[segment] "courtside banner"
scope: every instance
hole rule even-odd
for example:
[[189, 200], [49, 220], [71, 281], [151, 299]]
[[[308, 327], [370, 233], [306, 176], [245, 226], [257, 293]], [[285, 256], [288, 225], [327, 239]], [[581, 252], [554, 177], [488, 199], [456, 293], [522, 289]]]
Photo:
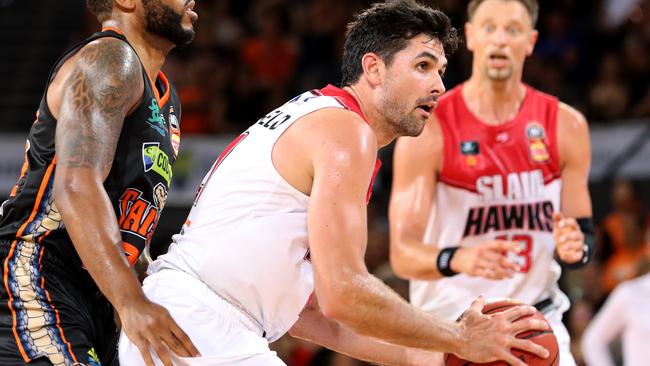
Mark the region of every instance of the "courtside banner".
[[[596, 183], [612, 175], [633, 179], [650, 179], [650, 120], [627, 121], [611, 122], [606, 125], [591, 124], [590, 129], [593, 158], [589, 181]], [[171, 189], [168, 196], [167, 205], [180, 206], [188, 206], [192, 204], [197, 189], [203, 178], [222, 151], [236, 135], [214, 137], [182, 136], [180, 147], [180, 152], [172, 169]], [[8, 196], [18, 177], [24, 160], [26, 141], [24, 136], [14, 135], [0, 136], [0, 202]]]
[[[176, 206], [188, 206], [192, 204], [196, 191], [204, 176], [210, 169], [212, 165], [222, 151], [236, 135], [229, 135], [216, 138], [194, 137], [182, 137], [180, 152], [172, 169], [171, 189], [166, 204]], [[21, 168], [25, 160], [26, 138], [21, 135], [1, 135], [0, 140], [0, 203], [8, 197], [20, 174]]]
[[21, 168], [25, 160], [26, 136], [6, 135], [0, 135], [0, 203], [8, 196], [20, 175]]

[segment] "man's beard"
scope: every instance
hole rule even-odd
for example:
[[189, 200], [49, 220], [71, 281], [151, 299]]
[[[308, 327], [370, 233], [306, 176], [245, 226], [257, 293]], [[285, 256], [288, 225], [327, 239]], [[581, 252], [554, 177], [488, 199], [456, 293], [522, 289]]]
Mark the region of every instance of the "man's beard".
[[501, 81], [509, 79], [512, 76], [513, 72], [512, 67], [503, 68], [499, 70], [500, 69], [492, 69], [488, 67], [486, 67], [486, 74], [490, 80], [495, 81]]
[[413, 110], [409, 112], [403, 112], [409, 109], [405, 107], [405, 106], [395, 102], [386, 100], [384, 102], [384, 114], [386, 118], [391, 124], [393, 132], [398, 136], [416, 136], [420, 135], [424, 126], [427, 121], [420, 121], [418, 116], [414, 115]]
[[146, 30], [150, 33], [163, 37], [178, 46], [186, 45], [192, 41], [195, 33], [193, 29], [184, 29], [182, 25], [183, 14], [178, 14], [172, 9], [158, 0], [149, 0], [142, 2], [145, 11], [146, 23]]

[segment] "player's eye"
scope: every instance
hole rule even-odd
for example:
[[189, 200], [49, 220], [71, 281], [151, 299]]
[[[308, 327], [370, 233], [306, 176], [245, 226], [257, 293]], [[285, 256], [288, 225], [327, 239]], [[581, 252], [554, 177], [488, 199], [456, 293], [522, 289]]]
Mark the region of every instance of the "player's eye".
[[520, 31], [519, 30], [517, 27], [508, 27], [506, 30], [506, 31], [509, 35], [514, 36], [518, 35]]
[[491, 24], [488, 24], [484, 26], [484, 31], [487, 33], [491, 33], [495, 31], [496, 29], [496, 27], [495, 26]]
[[429, 68], [429, 63], [427, 62], [421, 62], [417, 64], [417, 69], [420, 71], [427, 71]]

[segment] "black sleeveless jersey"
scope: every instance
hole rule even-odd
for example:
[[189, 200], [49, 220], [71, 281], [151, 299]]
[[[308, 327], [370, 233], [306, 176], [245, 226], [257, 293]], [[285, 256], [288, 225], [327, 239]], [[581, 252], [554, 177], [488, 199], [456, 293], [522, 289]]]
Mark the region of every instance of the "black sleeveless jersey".
[[[104, 183], [104, 187], [112, 203], [119, 222], [125, 252], [130, 262], [134, 262], [150, 240], [166, 201], [172, 175], [172, 165], [176, 157], [180, 140], [179, 120], [180, 116], [180, 105], [178, 97], [162, 72], [156, 76], [155, 86], [142, 66], [144, 82], [144, 93], [137, 107], [125, 119], [110, 172]], [[47, 105], [46, 96], [47, 86], [26, 143], [25, 159], [19, 180], [0, 209], [0, 245], [19, 240], [39, 243], [58, 258], [81, 267], [81, 262], [62, 221], [52, 194], [54, 177], [56, 172], [55, 137], [56, 122]], [[124, 36], [112, 30], [104, 30], [93, 35], [64, 54], [54, 66], [48, 79], [48, 86], [61, 65], [72, 55], [91, 41], [104, 37], [114, 37], [128, 43]], [[91, 226], [87, 226], [87, 230], [97, 230]]]

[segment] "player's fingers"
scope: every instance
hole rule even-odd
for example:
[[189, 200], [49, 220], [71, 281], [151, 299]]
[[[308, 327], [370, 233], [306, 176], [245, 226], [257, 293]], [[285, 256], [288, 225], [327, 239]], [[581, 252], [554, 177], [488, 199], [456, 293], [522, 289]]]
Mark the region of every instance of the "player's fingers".
[[527, 305], [520, 305], [514, 306], [502, 312], [495, 314], [495, 317], [500, 317], [510, 322], [512, 322], [523, 317], [533, 314], [537, 310], [533, 306]]
[[562, 227], [570, 228], [575, 229], [579, 229], [579, 226], [576, 219], [572, 217], [567, 217], [562, 220]]
[[526, 366], [528, 365], [508, 351], [504, 351], [500, 357], [503, 361], [505, 361], [508, 365], [515, 366]]
[[559, 224], [559, 223], [564, 217], [562, 213], [560, 212], [555, 212], [553, 215], [553, 222], [555, 225]]
[[170, 328], [175, 338], [179, 341], [180, 345], [179, 346], [183, 348], [188, 356], [183, 357], [196, 357], [200, 356], [200, 353], [187, 334], [174, 322]]
[[184, 345], [182, 343], [173, 333], [169, 332], [163, 332], [160, 336], [169, 350], [175, 354], [181, 357], [192, 357], [189, 351], [185, 349]]
[[529, 319], [524, 319], [513, 322], [511, 328], [512, 333], [516, 335], [523, 332], [533, 330], [549, 330], [550, 328], [547, 322], [543, 320], [539, 319], [527, 318]]
[[550, 354], [548, 350], [542, 346], [536, 343], [529, 340], [523, 339], [515, 338], [511, 344], [511, 348], [514, 348], [531, 353], [543, 359], [547, 359]]
[[518, 253], [521, 251], [521, 247], [519, 243], [520, 242], [512, 241], [497, 240], [493, 242], [492, 242], [489, 248], [499, 252], [513, 252]]
[[172, 366], [171, 358], [170, 357], [169, 350], [165, 344], [158, 339], [156, 341], [151, 343], [152, 346], [158, 357], [163, 364], [165, 366]]
[[514, 272], [518, 272], [521, 270], [521, 266], [511, 261], [507, 258], [507, 257], [503, 256], [499, 259], [499, 263], [501, 267], [509, 271]]
[[482, 295], [480, 296], [471, 302], [469, 309], [472, 310], [478, 311], [480, 313], [485, 305], [485, 300], [483, 296]]
[[133, 341], [133, 342], [139, 350], [144, 361], [147, 366], [154, 366], [154, 363], [151, 356], [149, 348], [148, 343], [144, 341], [139, 341], [137, 342]]

